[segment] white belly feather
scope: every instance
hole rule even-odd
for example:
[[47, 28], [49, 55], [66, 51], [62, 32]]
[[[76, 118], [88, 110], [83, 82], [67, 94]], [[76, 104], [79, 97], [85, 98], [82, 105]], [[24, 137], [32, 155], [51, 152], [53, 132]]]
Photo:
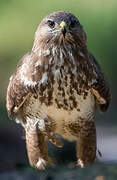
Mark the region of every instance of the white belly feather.
[[27, 106], [27, 101], [24, 105], [25, 113], [27, 114], [31, 113], [33, 116], [33, 120], [35, 123], [38, 119], [39, 121], [39, 125], [41, 130], [44, 131], [45, 128], [44, 119], [48, 117], [52, 117], [50, 118], [53, 119], [56, 125], [56, 129], [54, 129], [52, 130], [56, 132], [55, 133], [60, 135], [66, 139], [71, 140], [69, 141], [76, 140], [76, 137], [72, 136], [69, 131], [67, 132], [63, 131], [63, 127], [68, 124], [77, 122], [81, 117], [84, 121], [87, 120], [92, 120], [94, 115], [95, 109], [95, 100], [93, 95], [89, 92], [86, 99], [83, 99], [83, 96], [79, 95], [76, 96], [78, 104], [80, 111], [78, 111], [75, 109], [71, 110], [73, 111], [64, 110], [63, 108], [59, 109], [57, 108], [56, 104], [50, 105], [52, 106], [46, 106], [43, 102], [43, 104], [40, 103], [38, 97], [36, 100], [33, 96], [31, 97], [30, 98], [30, 102]]

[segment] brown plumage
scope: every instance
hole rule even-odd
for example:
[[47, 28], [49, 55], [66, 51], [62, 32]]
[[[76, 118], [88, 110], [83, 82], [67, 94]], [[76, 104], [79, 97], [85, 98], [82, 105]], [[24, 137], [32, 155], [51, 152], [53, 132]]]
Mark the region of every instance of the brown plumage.
[[92, 163], [96, 157], [96, 133], [94, 119], [95, 110], [98, 106], [101, 111], [106, 111], [110, 102], [111, 96], [108, 84], [99, 65], [92, 54], [88, 51], [86, 43], [86, 35], [81, 25], [76, 17], [71, 13], [62, 11], [58, 11], [51, 14], [44, 18], [36, 31], [34, 43], [31, 53], [26, 54], [19, 62], [15, 72], [10, 80], [7, 92], [7, 108], [9, 117], [15, 116], [17, 121], [21, 123], [26, 132], [26, 142], [28, 155], [31, 166], [41, 169], [44, 169], [47, 165], [53, 163], [48, 157], [48, 153], [45, 141], [48, 140], [58, 146], [62, 146], [62, 145], [58, 137], [61, 136], [70, 141], [76, 140], [78, 145], [77, 150], [78, 164], [82, 167], [86, 164]]

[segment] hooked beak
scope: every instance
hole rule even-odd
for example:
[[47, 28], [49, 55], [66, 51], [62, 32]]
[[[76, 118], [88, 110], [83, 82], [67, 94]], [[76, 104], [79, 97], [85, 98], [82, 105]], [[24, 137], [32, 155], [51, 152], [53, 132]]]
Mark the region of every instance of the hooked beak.
[[67, 26], [66, 22], [62, 21], [60, 24], [60, 30], [63, 34], [64, 38], [65, 36], [65, 35], [67, 31], [66, 28], [67, 30]]
[[62, 32], [62, 33], [65, 38], [65, 35], [67, 31], [67, 25], [65, 21], [62, 21], [59, 26], [59, 29], [52, 31], [55, 32]]

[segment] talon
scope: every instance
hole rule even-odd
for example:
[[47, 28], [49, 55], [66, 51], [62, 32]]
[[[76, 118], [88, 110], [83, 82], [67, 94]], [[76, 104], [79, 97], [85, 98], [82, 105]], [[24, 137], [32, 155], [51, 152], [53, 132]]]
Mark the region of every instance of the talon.
[[41, 170], [45, 170], [47, 166], [51, 166], [55, 167], [55, 165], [52, 160], [52, 159], [48, 157], [48, 159], [46, 160], [42, 159], [44, 158], [39, 158], [38, 163], [37, 161], [36, 168], [37, 168]]
[[46, 167], [47, 163], [44, 159], [40, 158], [39, 159], [39, 160], [36, 165], [36, 168], [41, 169], [39, 170], [44, 170]]
[[78, 163], [76, 164], [82, 168], [84, 168], [84, 164], [83, 160], [79, 159], [78, 158]]

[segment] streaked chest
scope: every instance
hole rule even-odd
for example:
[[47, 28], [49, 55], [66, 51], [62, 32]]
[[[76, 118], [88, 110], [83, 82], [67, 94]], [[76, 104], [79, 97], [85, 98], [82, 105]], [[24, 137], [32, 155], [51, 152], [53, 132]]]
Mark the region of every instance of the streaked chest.
[[[36, 99], [33, 93], [25, 103], [24, 106], [24, 111], [26, 116], [32, 118], [34, 122], [38, 120], [39, 118], [40, 122], [40, 126], [44, 126], [41, 129], [45, 128], [45, 121], [43, 121], [48, 119], [49, 122], [51, 119], [55, 126], [53, 130], [54, 132], [58, 134], [62, 134], [64, 136], [68, 136], [69, 132], [68, 130], [66, 134], [65, 132], [65, 128], [63, 127], [67, 127], [70, 123], [74, 123], [75, 124], [79, 119], [86, 120], [92, 120], [94, 115], [95, 109], [95, 100], [93, 96], [90, 91], [89, 84], [90, 86], [90, 81], [87, 80], [87, 78], [86, 74], [81, 67], [80, 65], [79, 67], [79, 62], [75, 59], [71, 53], [67, 53], [68, 55], [69, 56], [64, 56], [65, 52], [61, 49], [60, 48], [59, 55], [56, 53], [56, 49], [53, 49], [52, 54], [53, 52], [53, 58], [49, 60], [49, 63], [44, 65], [44, 72], [42, 75], [37, 87], [37, 95]], [[39, 67], [42, 63], [38, 63]], [[37, 68], [37, 63], [36, 66]]]

